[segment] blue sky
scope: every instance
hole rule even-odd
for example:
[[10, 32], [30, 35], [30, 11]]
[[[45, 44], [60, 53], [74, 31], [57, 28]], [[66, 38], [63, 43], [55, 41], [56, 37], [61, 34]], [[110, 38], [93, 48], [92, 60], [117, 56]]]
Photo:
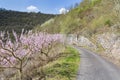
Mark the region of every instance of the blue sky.
[[59, 10], [65, 8], [67, 8], [76, 3], [80, 3], [82, 1], [80, 0], [0, 0], [0, 8], [4, 8], [10, 10], [14, 10], [26, 12], [31, 12], [31, 11], [35, 12], [34, 11], [36, 12], [41, 11], [39, 12], [54, 14], [59, 13]]

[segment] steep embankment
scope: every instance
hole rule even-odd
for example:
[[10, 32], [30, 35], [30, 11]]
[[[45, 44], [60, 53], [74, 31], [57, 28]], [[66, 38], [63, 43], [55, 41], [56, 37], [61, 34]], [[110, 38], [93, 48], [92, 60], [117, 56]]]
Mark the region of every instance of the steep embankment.
[[69, 13], [65, 14], [63, 14], [48, 21], [44, 24], [42, 26], [38, 26], [35, 30], [46, 31], [50, 33], [65, 33], [69, 35], [69, 40], [72, 44], [76, 44], [79, 46], [83, 46], [98, 52], [105, 56], [110, 57], [110, 60], [115, 61], [113, 62], [119, 63], [120, 59], [119, 54], [120, 56], [120, 1], [118, 0], [109, 0], [111, 1], [105, 0], [82, 0], [84, 1], [80, 3], [80, 5], [71, 10]]
[[[79, 6], [74, 8], [75, 9], [70, 10], [70, 12], [66, 14], [62, 14], [61, 16], [56, 17], [53, 19], [52, 19], [44, 24], [45, 25], [39, 26], [38, 25], [37, 30], [42, 30], [46, 31], [50, 33], [74, 33], [79, 35], [83, 35], [89, 37], [93, 34], [106, 32], [110, 31], [111, 33], [111, 27], [116, 24], [117, 24], [118, 20], [120, 20], [118, 17], [119, 13], [117, 11], [118, 8], [117, 7], [113, 0], [109, 1], [105, 0], [91, 0], [91, 2], [88, 1], [90, 0], [84, 0]], [[116, 27], [116, 31], [117, 29], [119, 32], [120, 30], [120, 29], [118, 30], [117, 28], [119, 28], [119, 27]]]

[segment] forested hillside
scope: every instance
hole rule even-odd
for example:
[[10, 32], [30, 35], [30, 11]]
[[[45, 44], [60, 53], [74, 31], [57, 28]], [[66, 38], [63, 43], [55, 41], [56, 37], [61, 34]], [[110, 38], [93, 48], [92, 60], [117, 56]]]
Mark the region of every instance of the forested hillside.
[[16, 11], [8, 10], [1, 8], [0, 9], [0, 31], [4, 31], [3, 30], [7, 31], [7, 30], [11, 31], [13, 28], [16, 32], [20, 33], [18, 32], [22, 31], [20, 30], [24, 28], [26, 30], [30, 30], [37, 25], [40, 25], [51, 18], [52, 18], [56, 15], [49, 14], [45, 14], [38, 12], [40, 13], [34, 13], [20, 12]]

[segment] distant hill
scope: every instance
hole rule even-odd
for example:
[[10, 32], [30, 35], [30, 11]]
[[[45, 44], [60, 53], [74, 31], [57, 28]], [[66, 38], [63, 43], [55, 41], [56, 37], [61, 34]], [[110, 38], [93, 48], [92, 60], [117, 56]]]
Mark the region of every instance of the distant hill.
[[52, 18], [56, 15], [49, 14], [45, 14], [38, 12], [40, 13], [34, 13], [20, 12], [16, 11], [8, 10], [1, 8], [0, 9], [0, 31], [5, 31], [3, 30], [8, 31], [10, 31], [10, 33], [13, 28], [16, 32], [20, 33], [23, 28], [26, 30], [30, 30], [34, 28], [35, 26], [40, 25], [51, 18]]

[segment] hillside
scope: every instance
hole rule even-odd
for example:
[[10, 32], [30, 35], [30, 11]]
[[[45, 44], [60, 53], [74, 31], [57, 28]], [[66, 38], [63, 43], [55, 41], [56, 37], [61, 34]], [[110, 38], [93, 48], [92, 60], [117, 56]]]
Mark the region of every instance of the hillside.
[[50, 20], [46, 22], [40, 26], [37, 27], [33, 30], [44, 31], [45, 31], [49, 33], [59, 33], [68, 34], [69, 39], [68, 41], [69, 43], [84, 47], [93, 50], [108, 58], [113, 62], [117, 64], [120, 64], [120, 43], [120, 1], [118, 0], [90, 0], [82, 0], [84, 1], [80, 3], [80, 5], [71, 10], [66, 14], [61, 14], [61, 15]]
[[40, 13], [33, 13], [21, 12], [9, 10], [3, 9], [1, 7], [0, 12], [0, 29], [1, 31], [6, 30], [7, 32], [7, 30], [11, 31], [13, 28], [16, 32], [20, 33], [18, 32], [22, 31], [20, 30], [24, 28], [26, 30], [30, 30], [37, 25], [40, 25], [51, 18], [52, 18], [56, 15], [49, 14], [45, 14], [38, 12]]
[[[102, 0], [92, 0], [90, 3], [88, 0], [84, 0], [79, 6], [73, 9], [68, 13], [64, 15], [63, 13], [61, 16], [55, 17], [55, 18], [51, 20], [46, 22], [46, 23], [42, 25], [44, 26], [39, 26], [38, 25], [37, 30], [41, 30], [42, 32], [42, 30], [46, 31], [50, 33], [77, 33], [81, 34], [81, 33], [87, 36], [91, 35], [93, 33], [98, 33], [105, 31], [103, 30], [102, 30], [104, 27], [106, 32], [106, 29], [109, 29], [107, 30], [108, 32], [112, 25], [118, 24], [117, 23], [119, 19], [118, 15], [120, 14], [116, 12], [119, 12], [119, 7], [118, 9], [115, 3], [114, 4], [115, 0], [114, 1], [110, 0], [112, 1]], [[120, 30], [118, 29], [117, 29], [118, 31]]]

